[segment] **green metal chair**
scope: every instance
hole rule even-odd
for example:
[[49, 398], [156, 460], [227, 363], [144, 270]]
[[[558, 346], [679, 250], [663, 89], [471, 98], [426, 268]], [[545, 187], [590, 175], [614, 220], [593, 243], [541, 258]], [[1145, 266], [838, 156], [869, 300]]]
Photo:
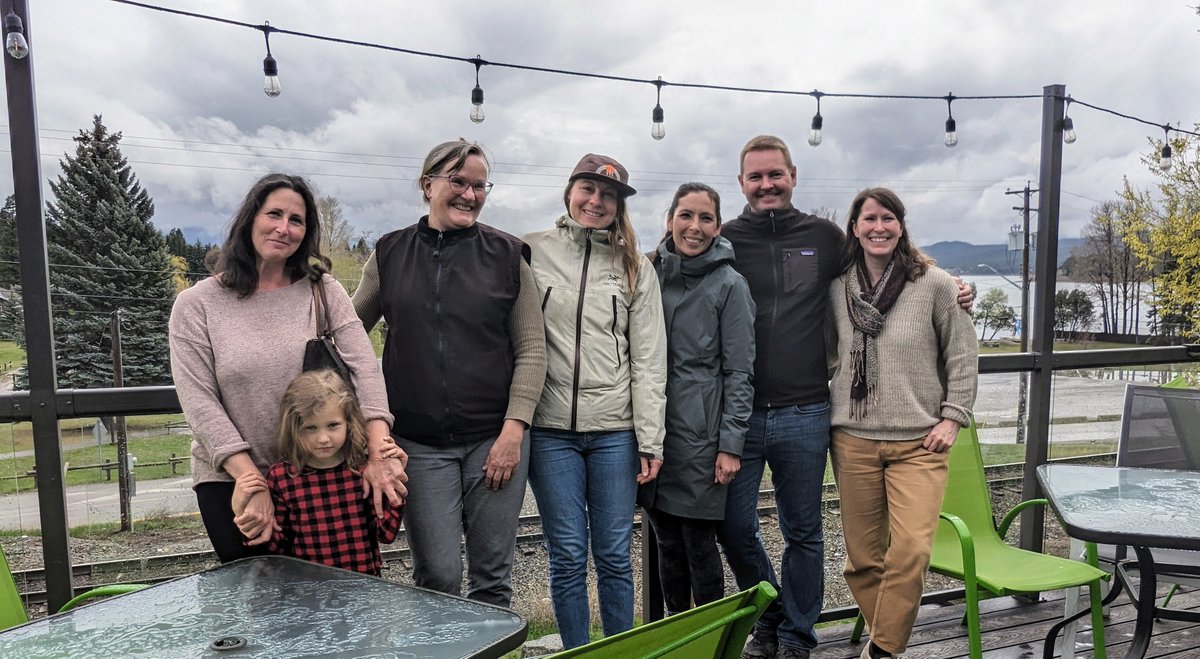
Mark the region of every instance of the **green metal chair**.
[[714, 659], [738, 659], [745, 641], [756, 621], [769, 604], [777, 598], [777, 592], [768, 582], [760, 582], [757, 586], [726, 598], [653, 622], [635, 628], [631, 630], [553, 655], [554, 659], [585, 657], [593, 659], [650, 659], [655, 658], [696, 659], [710, 657]]
[[[0, 548], [0, 631], [28, 622], [28, 617], [2, 548]], [[117, 584], [99, 587], [81, 594], [68, 601], [58, 612], [65, 612], [92, 598], [122, 594], [145, 588], [146, 584]]]
[[[938, 528], [932, 552], [930, 571], [964, 581], [966, 594], [965, 623], [968, 627], [970, 658], [979, 659], [982, 655], [979, 600], [992, 597], [1055, 590], [1084, 585], [1089, 585], [1095, 652], [1096, 659], [1106, 658], [1100, 585], [1110, 576], [1106, 572], [1086, 563], [1025, 550], [1007, 544], [1003, 538], [1019, 512], [1030, 506], [1047, 504], [1045, 498], [1021, 502], [1006, 514], [998, 526], [995, 522], [989, 489], [986, 481], [976, 428], [973, 422], [960, 430], [949, 457], [949, 475]], [[850, 637], [854, 643], [860, 639], [864, 622], [860, 613]]]

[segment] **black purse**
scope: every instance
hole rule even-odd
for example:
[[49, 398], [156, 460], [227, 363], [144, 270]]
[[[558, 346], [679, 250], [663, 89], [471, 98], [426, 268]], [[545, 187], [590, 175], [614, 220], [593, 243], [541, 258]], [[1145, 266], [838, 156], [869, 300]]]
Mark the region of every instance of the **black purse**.
[[306, 345], [302, 368], [304, 372], [327, 369], [334, 371], [343, 379], [352, 391], [354, 391], [352, 371], [338, 352], [330, 330], [328, 308], [323, 285], [319, 282], [313, 282], [312, 286], [314, 315], [317, 329], [317, 337], [308, 341]]

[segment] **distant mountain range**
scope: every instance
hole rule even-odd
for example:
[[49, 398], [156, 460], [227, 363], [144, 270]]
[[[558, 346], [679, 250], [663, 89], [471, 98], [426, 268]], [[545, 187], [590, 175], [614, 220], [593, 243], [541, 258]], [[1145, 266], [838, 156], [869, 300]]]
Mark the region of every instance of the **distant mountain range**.
[[[979, 266], [985, 264], [1006, 275], [1019, 273], [1021, 266], [1021, 252], [1008, 252], [1006, 244], [976, 245], [960, 241], [943, 241], [920, 248], [927, 254], [936, 260], [939, 267], [954, 274], [964, 274], [987, 275], [994, 274], [988, 268]], [[1058, 267], [1069, 257], [1073, 248], [1083, 242], [1078, 238], [1061, 238], [1058, 244]], [[1035, 253], [1031, 252], [1031, 269]]]

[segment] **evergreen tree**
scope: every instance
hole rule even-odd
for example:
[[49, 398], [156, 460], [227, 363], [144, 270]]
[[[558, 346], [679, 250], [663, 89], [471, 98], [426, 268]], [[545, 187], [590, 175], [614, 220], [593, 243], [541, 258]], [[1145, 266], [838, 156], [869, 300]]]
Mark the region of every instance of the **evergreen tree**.
[[47, 203], [47, 233], [59, 387], [112, 387], [112, 367], [110, 321], [112, 311], [121, 310], [122, 360], [125, 385], [169, 384], [170, 380], [166, 330], [173, 293], [169, 257], [162, 234], [152, 225], [153, 203], [119, 150], [120, 133], [110, 134], [98, 115], [92, 126], [75, 137], [76, 151], [61, 161], [62, 174], [50, 184], [53, 200]]
[[9, 195], [0, 211], [0, 340], [13, 341], [24, 347], [23, 316], [21, 304], [20, 274], [19, 269], [15, 209], [15, 195]]
[[19, 261], [19, 252], [17, 243], [15, 195], [9, 195], [0, 211], [0, 288], [7, 289], [12, 289], [20, 283]]

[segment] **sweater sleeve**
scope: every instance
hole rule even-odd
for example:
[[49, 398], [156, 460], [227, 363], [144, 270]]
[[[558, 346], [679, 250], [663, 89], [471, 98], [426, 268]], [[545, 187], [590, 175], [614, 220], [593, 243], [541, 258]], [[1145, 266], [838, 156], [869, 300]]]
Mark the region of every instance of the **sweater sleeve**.
[[946, 281], [937, 294], [934, 323], [938, 338], [940, 354], [939, 358], [946, 376], [945, 396], [941, 406], [941, 416], [965, 426], [969, 424], [977, 389], [978, 359], [978, 343], [970, 313], [961, 308], [957, 301], [958, 287], [952, 278], [946, 277]]
[[211, 458], [210, 469], [220, 473], [222, 463], [232, 455], [242, 452], [249, 452], [251, 448], [232, 421], [222, 401], [222, 394], [217, 380], [214, 354], [208, 330], [208, 320], [203, 300], [204, 292], [211, 289], [198, 285], [180, 293], [173, 306], [169, 322], [169, 342], [172, 377], [183, 412], [193, 434], [193, 440], [204, 447]]
[[514, 355], [514, 368], [510, 385], [506, 418], [522, 421], [526, 426], [531, 425], [534, 412], [542, 393], [547, 367], [547, 356], [544, 321], [539, 303], [537, 281], [530, 266], [523, 258], [520, 262], [520, 290], [509, 318], [508, 331]]
[[745, 279], [739, 275], [734, 275], [719, 313], [723, 388], [722, 420], [719, 431], [718, 451], [741, 456], [750, 417], [753, 409], [753, 368], [755, 357], [755, 306]]
[[376, 251], [372, 251], [363, 267], [360, 283], [353, 297], [353, 304], [354, 310], [364, 326], [365, 331], [370, 332], [382, 317], [382, 308], [379, 300], [380, 282]]
[[330, 316], [330, 323], [338, 351], [354, 374], [354, 385], [366, 420], [383, 419], [390, 427], [394, 419], [389, 410], [386, 390], [381, 369], [363, 325], [355, 312], [355, 307], [342, 285], [327, 274], [323, 279]]
[[665, 433], [666, 339], [661, 294], [654, 268], [643, 255], [641, 261], [628, 322], [633, 418], [633, 423], [639, 452], [644, 456], [662, 459]]
[[280, 462], [272, 465], [267, 474], [268, 488], [274, 507], [274, 513], [279, 529], [274, 531], [268, 545], [268, 553], [291, 556], [296, 534], [288, 503], [291, 493], [284, 491], [284, 482], [287, 477], [287, 463]]

